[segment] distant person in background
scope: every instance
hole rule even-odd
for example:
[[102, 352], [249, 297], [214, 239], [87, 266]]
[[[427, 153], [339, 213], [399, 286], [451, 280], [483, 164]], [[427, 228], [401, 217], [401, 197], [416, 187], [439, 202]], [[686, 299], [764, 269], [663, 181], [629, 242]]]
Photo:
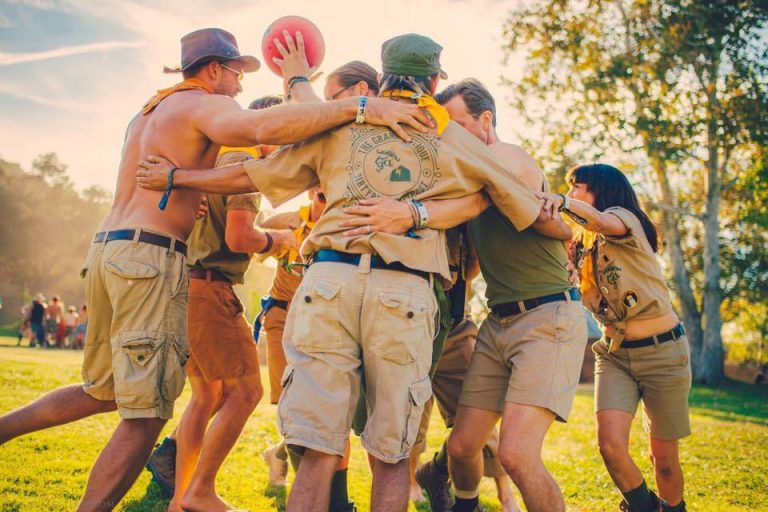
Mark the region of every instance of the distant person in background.
[[72, 347], [74, 343], [74, 337], [72, 336], [77, 325], [79, 317], [76, 307], [74, 305], [70, 305], [67, 309], [67, 312], [64, 316], [62, 324], [64, 332], [64, 339], [67, 341], [66, 346]]
[[48, 306], [46, 312], [45, 330], [48, 335], [56, 341], [56, 345], [58, 346], [58, 334], [59, 324], [61, 323], [63, 315], [63, 306], [58, 295], [53, 295], [52, 301]]
[[30, 328], [34, 336], [34, 340], [29, 341], [31, 347], [38, 345], [44, 348], [47, 344], [45, 337], [45, 329], [44, 324], [47, 305], [45, 302], [45, 298], [42, 293], [38, 293], [33, 300], [29, 313], [29, 320]]
[[83, 304], [78, 318], [78, 322], [72, 334], [72, 349], [83, 349], [87, 331], [88, 315], [87, 305]]

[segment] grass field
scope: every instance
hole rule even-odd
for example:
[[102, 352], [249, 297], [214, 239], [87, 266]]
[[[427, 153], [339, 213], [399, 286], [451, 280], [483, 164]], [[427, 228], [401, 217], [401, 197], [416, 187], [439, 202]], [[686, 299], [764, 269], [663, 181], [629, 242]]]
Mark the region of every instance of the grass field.
[[[682, 456], [687, 485], [686, 497], [690, 511], [768, 511], [768, 387], [754, 387], [732, 383], [719, 389], [700, 387], [694, 389], [691, 396], [693, 435], [682, 443]], [[115, 412], [13, 440], [0, 448], [0, 512], [23, 511], [73, 511], [87, 479], [89, 469], [119, 420]], [[567, 425], [557, 424], [550, 430], [545, 447], [545, 461], [562, 488], [570, 511], [616, 511], [618, 497], [595, 449], [591, 386], [583, 386], [578, 391], [571, 420]], [[233, 504], [255, 511], [275, 510], [284, 503], [284, 497], [267, 490], [266, 469], [260, 456], [262, 449], [278, 440], [274, 419], [275, 406], [260, 404], [250, 420], [242, 436], [219, 475], [218, 488], [221, 495]], [[15, 348], [15, 338], [0, 338], [0, 415], [15, 408], [62, 384], [78, 382], [81, 352]], [[144, 472], [117, 509], [131, 512], [164, 511], [166, 504], [147, 472]], [[358, 439], [353, 437], [353, 457], [350, 469], [350, 493], [361, 511], [369, 510], [370, 473]], [[647, 446], [640, 422], [636, 420], [633, 430], [632, 452], [645, 474], [651, 477]], [[446, 432], [436, 411], [432, 416], [428, 453], [438, 448]], [[487, 510], [498, 510], [492, 481], [484, 478], [481, 499]], [[189, 399], [188, 387], [176, 407], [177, 419]], [[428, 510], [423, 504], [409, 510]], [[175, 419], [169, 422], [168, 431], [175, 425]]]

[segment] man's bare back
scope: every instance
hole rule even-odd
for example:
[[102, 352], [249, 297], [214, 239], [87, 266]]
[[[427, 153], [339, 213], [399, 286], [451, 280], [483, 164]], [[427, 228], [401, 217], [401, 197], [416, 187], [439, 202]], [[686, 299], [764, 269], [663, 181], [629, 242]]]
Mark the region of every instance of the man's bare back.
[[104, 231], [138, 226], [172, 235], [184, 241], [190, 233], [195, 221], [195, 214], [200, 204], [201, 194], [187, 190], [173, 190], [165, 210], [160, 210], [158, 205], [163, 193], [137, 188], [135, 176], [139, 158], [146, 154], [160, 154], [179, 165], [200, 165], [213, 166], [220, 147], [209, 139], [190, 121], [190, 117], [207, 93], [203, 91], [184, 91], [173, 94], [161, 102], [153, 111], [146, 115], [138, 114], [132, 121], [128, 128], [119, 171], [114, 202], [111, 211], [101, 224], [99, 231]]

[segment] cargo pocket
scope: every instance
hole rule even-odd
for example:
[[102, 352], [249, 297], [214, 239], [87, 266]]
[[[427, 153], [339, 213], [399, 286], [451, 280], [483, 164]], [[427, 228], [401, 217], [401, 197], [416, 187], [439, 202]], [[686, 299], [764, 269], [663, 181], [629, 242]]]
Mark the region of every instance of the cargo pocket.
[[417, 438], [425, 403], [432, 397], [432, 386], [428, 377], [413, 383], [409, 387], [409, 399], [405, 434], [403, 438], [402, 449], [404, 453], [409, 453]]
[[278, 429], [284, 438], [288, 435], [287, 431], [290, 424], [290, 418], [285, 411], [286, 405], [286, 393], [292, 383], [294, 371], [294, 367], [290, 365], [287, 365], [281, 379], [281, 384], [282, 390], [278, 404], [277, 417]]
[[163, 399], [168, 402], [173, 402], [182, 393], [186, 380], [184, 368], [189, 357], [189, 351], [182, 339], [176, 336], [168, 334], [166, 338], [165, 346], [166, 350], [166, 359], [163, 372], [160, 377], [161, 381], [160, 392]]
[[122, 333], [119, 337], [117, 350], [113, 357], [113, 371], [115, 391], [115, 400], [118, 406], [133, 409], [143, 409], [154, 408], [159, 405], [159, 387], [166, 362], [166, 345], [164, 337], [154, 332], [134, 331]]
[[377, 355], [389, 361], [403, 365], [409, 364], [417, 360], [429, 361], [432, 341], [434, 333], [434, 323], [431, 315], [435, 308], [430, 309], [430, 304], [428, 298], [403, 292], [388, 291], [380, 292], [376, 318], [376, 323], [371, 342], [371, 350]]
[[292, 318], [291, 340], [298, 349], [309, 352], [324, 352], [338, 348], [341, 344], [341, 327], [339, 321], [339, 299], [340, 285], [324, 281], [312, 281], [301, 286], [294, 296], [291, 307], [296, 309]]

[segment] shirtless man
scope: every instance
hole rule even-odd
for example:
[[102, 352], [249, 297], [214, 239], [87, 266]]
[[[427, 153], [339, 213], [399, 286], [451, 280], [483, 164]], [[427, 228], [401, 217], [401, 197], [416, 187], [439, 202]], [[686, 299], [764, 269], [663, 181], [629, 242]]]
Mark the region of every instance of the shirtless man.
[[[135, 174], [141, 155], [162, 154], [179, 166], [189, 168], [212, 167], [221, 146], [245, 146], [295, 143], [356, 118], [358, 98], [315, 104], [281, 106], [259, 111], [241, 109], [232, 98], [241, 90], [240, 81], [244, 73], [259, 69], [258, 59], [240, 54], [234, 36], [221, 29], [203, 29], [188, 34], [181, 39], [181, 67], [168, 71], [184, 73], [184, 81], [155, 95], [128, 125], [112, 210], [101, 223], [82, 270], [91, 317], [86, 340], [83, 368], [84, 384], [69, 385], [53, 391], [30, 404], [0, 417], [0, 445], [18, 436], [117, 409], [122, 419], [94, 465], [78, 511], [112, 510], [132, 485], [147, 460], [158, 434], [173, 412], [173, 402], [182, 391], [185, 379], [183, 368], [188, 356], [186, 240], [192, 229], [202, 194], [191, 190], [159, 192], [136, 188]], [[385, 125], [408, 139], [400, 121], [426, 132], [429, 121], [416, 106], [371, 99], [364, 114], [366, 122]], [[308, 67], [300, 34], [296, 34], [296, 42], [285, 32], [288, 48], [279, 45], [284, 59], [276, 59], [296, 90], [310, 87]]]

